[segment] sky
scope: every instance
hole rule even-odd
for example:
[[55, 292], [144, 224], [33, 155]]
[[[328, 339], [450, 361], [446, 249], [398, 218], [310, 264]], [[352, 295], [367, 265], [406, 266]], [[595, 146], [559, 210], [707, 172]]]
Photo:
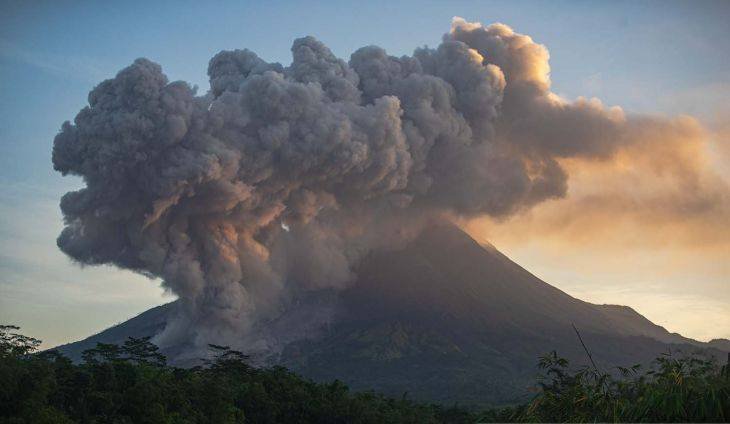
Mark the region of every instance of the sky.
[[[437, 45], [455, 16], [486, 24], [501, 22], [545, 45], [550, 53], [552, 90], [564, 98], [597, 97], [607, 106], [619, 105], [628, 113], [644, 113], [670, 117], [686, 114], [696, 118], [707, 136], [687, 154], [716, 177], [728, 182], [730, 99], [730, 7], [727, 2], [430, 2], [299, 2], [125, 2], [112, 5], [101, 2], [48, 2], [0, 1], [0, 318], [0, 322], [22, 326], [24, 333], [44, 340], [44, 347], [77, 340], [174, 298], [160, 287], [160, 282], [124, 270], [76, 265], [56, 248], [55, 239], [63, 227], [58, 202], [64, 192], [81, 187], [81, 181], [52, 171], [51, 145], [63, 122], [71, 119], [86, 104], [89, 90], [141, 56], [158, 62], [171, 80], [185, 80], [207, 91], [207, 61], [221, 49], [248, 48], [266, 60], [289, 64], [292, 40], [310, 34], [327, 44], [337, 56], [345, 59], [360, 46], [376, 44], [396, 56], [411, 54], [416, 47]], [[554, 286], [589, 302], [628, 305], [671, 331], [702, 340], [730, 336], [730, 247], [727, 214], [670, 216], [662, 202], [645, 203], [646, 193], [660, 193], [677, 182], [654, 171], [645, 186], [637, 187], [633, 166], [642, 160], [656, 167], [663, 151], [639, 152], [625, 160], [595, 165], [565, 163], [572, 171], [568, 198], [539, 204], [535, 209], [503, 221], [475, 220], [462, 224], [477, 239], [491, 242], [520, 264]], [[614, 196], [595, 197], [609, 189]]]

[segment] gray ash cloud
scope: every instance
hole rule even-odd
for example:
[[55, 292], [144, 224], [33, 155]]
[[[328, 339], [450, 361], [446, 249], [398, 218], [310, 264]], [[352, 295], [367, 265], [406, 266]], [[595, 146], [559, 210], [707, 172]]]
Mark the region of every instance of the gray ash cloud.
[[239, 345], [256, 322], [275, 319], [299, 296], [315, 290], [345, 288], [352, 280], [356, 262], [370, 250], [394, 246], [416, 233], [421, 224], [439, 215], [504, 217], [551, 198], [565, 196], [568, 176], [559, 163], [559, 158], [605, 158], [626, 143], [632, 143], [644, 117], [627, 117], [618, 109], [607, 109], [594, 100], [564, 101], [550, 91], [548, 53], [544, 47], [500, 24], [485, 27], [457, 19], [437, 49], [418, 48], [412, 56], [394, 57], [372, 45], [355, 51], [348, 62], [334, 56], [326, 46], [311, 36], [295, 40], [292, 49], [293, 61], [288, 67], [264, 61], [249, 50], [222, 51], [209, 64], [210, 91], [200, 96], [186, 82], [169, 82], [159, 65], [142, 58], [91, 90], [88, 104], [71, 123], [65, 122], [53, 145], [53, 166], [59, 173], [81, 176], [87, 187], [65, 195], [60, 203], [66, 223], [57, 244], [70, 257], [83, 264], [111, 264], [158, 278], [181, 299], [179, 313], [157, 340], [164, 345], [186, 343], [194, 349], [212, 342]]

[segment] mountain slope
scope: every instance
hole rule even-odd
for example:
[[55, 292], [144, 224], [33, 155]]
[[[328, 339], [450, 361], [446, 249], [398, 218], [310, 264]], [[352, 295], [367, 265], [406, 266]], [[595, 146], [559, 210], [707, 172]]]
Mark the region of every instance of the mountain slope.
[[[340, 295], [338, 312], [318, 337], [288, 343], [275, 361], [316, 380], [340, 379], [357, 389], [375, 389], [393, 395], [407, 393], [415, 398], [447, 402], [502, 404], [526, 398], [534, 380], [536, 357], [554, 349], [577, 364], [585, 364], [586, 356], [572, 327], [576, 326], [600, 367], [646, 362], [663, 352], [680, 349], [689, 350], [709, 346], [668, 332], [627, 307], [612, 305], [594, 305], [572, 297], [542, 281], [490, 246], [482, 246], [452, 224], [439, 224], [431, 227], [402, 250], [372, 253], [357, 269], [358, 281]], [[165, 316], [175, 307], [173, 303], [152, 309], [127, 322], [80, 342], [59, 347], [61, 351], [74, 358], [97, 341], [119, 343], [128, 335], [137, 337], [155, 334], [163, 328]]]
[[138, 338], [142, 337], [153, 336], [163, 330], [165, 326], [167, 318], [175, 306], [175, 301], [167, 304], [161, 305], [150, 309], [126, 321], [79, 341], [58, 346], [54, 348], [75, 361], [81, 361], [82, 351], [95, 347], [97, 343], [105, 343], [121, 345], [128, 337], [134, 337]]
[[490, 246], [481, 246], [453, 225], [439, 225], [428, 230], [402, 251], [373, 253], [358, 269], [358, 282], [342, 295], [344, 310], [325, 337], [291, 344], [280, 360], [292, 369], [319, 380], [340, 378], [357, 389], [375, 388], [391, 395], [409, 394], [420, 399], [467, 403], [506, 403], [529, 396], [536, 372], [535, 364], [539, 355], [556, 350], [576, 364], [586, 364], [586, 356], [572, 327], [576, 326], [601, 368], [645, 362], [670, 349], [692, 350], [700, 343], [671, 334], [627, 307], [590, 304], [574, 298], [540, 280]]

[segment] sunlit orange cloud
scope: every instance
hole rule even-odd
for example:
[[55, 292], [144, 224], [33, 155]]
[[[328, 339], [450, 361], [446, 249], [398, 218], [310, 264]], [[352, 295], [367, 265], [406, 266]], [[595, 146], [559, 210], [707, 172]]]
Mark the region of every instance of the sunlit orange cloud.
[[711, 162], [713, 166], [727, 181], [730, 180], [730, 106], [728, 106], [728, 110], [716, 113], [710, 126], [711, 130], [711, 141], [709, 148], [711, 158]]
[[728, 132], [718, 131], [718, 127], [704, 128], [692, 117], [680, 117], [675, 119], [649, 118], [628, 131], [630, 140], [606, 160], [560, 159], [560, 163], [569, 174], [568, 193], [564, 198], [549, 200], [504, 220], [481, 218], [460, 221], [461, 226], [479, 241], [490, 242], [540, 277], [573, 295], [589, 302], [623, 304], [633, 307], [653, 321], [669, 329], [702, 340], [730, 336], [730, 228], [730, 186], [728, 182]]
[[671, 120], [661, 119], [644, 121], [628, 132], [637, 140], [626, 144], [609, 159], [597, 161], [577, 158], [559, 160], [570, 177], [567, 197], [548, 201], [503, 221], [481, 218], [463, 222], [463, 226], [473, 235], [509, 245], [540, 239], [565, 247], [576, 245], [625, 250], [629, 247], [653, 247], [670, 245], [687, 249], [699, 249], [727, 255], [730, 249], [730, 184], [713, 167], [708, 146], [709, 133], [692, 117], [681, 117]]

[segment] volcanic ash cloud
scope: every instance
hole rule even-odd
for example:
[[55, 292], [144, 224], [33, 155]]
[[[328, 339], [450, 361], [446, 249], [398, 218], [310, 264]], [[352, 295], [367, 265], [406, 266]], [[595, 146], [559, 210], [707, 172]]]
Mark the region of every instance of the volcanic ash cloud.
[[[53, 165], [61, 173], [81, 176], [87, 187], [64, 195], [60, 203], [66, 223], [57, 243], [64, 252], [82, 264], [110, 264], [162, 279], [164, 285], [180, 298], [179, 312], [156, 341], [164, 345], [186, 344], [195, 350], [209, 343], [228, 343], [240, 348], [246, 335], [256, 323], [274, 319], [299, 297], [314, 291], [347, 287], [358, 259], [371, 250], [394, 246], [416, 233], [422, 222], [439, 215], [504, 217], [566, 192], [568, 176], [559, 161], [564, 158], [605, 159], [626, 144], [637, 143], [646, 118], [603, 107], [597, 100], [564, 101], [550, 91], [548, 53], [545, 47], [499, 23], [484, 27], [457, 18], [437, 49], [418, 48], [412, 56], [392, 57], [379, 47], [368, 46], [355, 51], [347, 62], [334, 56], [326, 46], [310, 36], [295, 40], [292, 49], [293, 62], [288, 67], [264, 61], [249, 50], [221, 51], [209, 63], [210, 90], [200, 97], [186, 82], [169, 82], [157, 64], [142, 58], [91, 90], [88, 104], [71, 123], [66, 122], [54, 140]], [[670, 125], [654, 118], [651, 125]]]

